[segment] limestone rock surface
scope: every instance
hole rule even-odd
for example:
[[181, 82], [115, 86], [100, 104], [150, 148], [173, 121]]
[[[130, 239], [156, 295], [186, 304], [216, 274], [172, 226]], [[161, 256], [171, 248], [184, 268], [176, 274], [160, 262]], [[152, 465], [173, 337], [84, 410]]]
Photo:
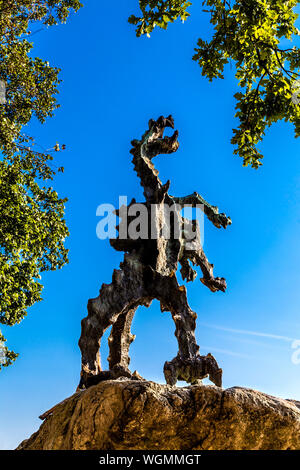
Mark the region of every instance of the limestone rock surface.
[[144, 381], [119, 379], [104, 381], [84, 391], [78, 392], [54, 408], [44, 421], [39, 430], [19, 445], [18, 450], [129, 450], [133, 449], [146, 450], [287, 450], [300, 449], [300, 402], [281, 399], [256, 391], [239, 387], [235, 387], [224, 390], [215, 386], [197, 385], [181, 388]]

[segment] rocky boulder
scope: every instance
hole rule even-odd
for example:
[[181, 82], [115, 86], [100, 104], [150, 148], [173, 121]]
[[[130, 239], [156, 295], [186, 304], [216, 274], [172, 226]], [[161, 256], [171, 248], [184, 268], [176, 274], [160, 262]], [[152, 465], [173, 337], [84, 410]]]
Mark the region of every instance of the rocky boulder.
[[215, 386], [198, 385], [181, 388], [144, 381], [119, 379], [115, 381], [104, 381], [84, 391], [76, 393], [52, 409], [37, 432], [19, 445], [18, 450], [158, 450], [275, 450], [300, 449], [300, 402], [276, 398], [257, 391], [239, 387], [235, 387], [224, 390]]

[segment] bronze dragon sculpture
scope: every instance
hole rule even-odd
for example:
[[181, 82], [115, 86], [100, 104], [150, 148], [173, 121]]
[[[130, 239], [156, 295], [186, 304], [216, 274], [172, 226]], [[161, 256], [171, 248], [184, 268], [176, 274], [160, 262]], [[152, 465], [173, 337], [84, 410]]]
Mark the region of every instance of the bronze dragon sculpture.
[[[199, 206], [211, 222], [218, 228], [225, 228], [231, 224], [231, 219], [224, 214], [219, 212], [217, 207], [210, 205], [197, 192], [185, 197], [174, 197], [169, 194], [170, 181], [162, 185], [152, 161], [158, 154], [171, 154], [179, 149], [178, 130], [170, 137], [164, 135], [165, 127], [175, 128], [172, 116], [166, 118], [162, 116], [157, 120], [150, 120], [148, 129], [140, 140], [132, 141], [133, 164], [144, 191], [145, 200], [143, 204], [149, 211], [149, 225], [155, 226], [156, 237], [150, 236], [146, 238], [118, 237], [110, 240], [112, 248], [126, 253], [119, 269], [114, 271], [111, 285], [102, 284], [99, 297], [88, 301], [88, 316], [82, 320], [82, 332], [79, 344], [82, 355], [82, 368], [79, 389], [84, 389], [103, 380], [125, 377], [129, 379], [139, 379], [139, 375], [129, 370], [129, 348], [135, 336], [131, 334], [131, 324], [135, 313], [139, 305], [149, 307], [154, 299], [159, 299], [162, 312], [167, 311], [171, 312], [176, 328], [175, 334], [178, 342], [178, 355], [171, 361], [164, 364], [164, 373], [166, 382], [174, 386], [179, 379], [192, 384], [208, 376], [210, 380], [218, 386], [222, 385], [222, 372], [212, 354], [201, 356], [195, 339], [196, 315], [189, 306], [185, 286], [180, 286], [176, 276], [179, 262], [182, 278], [188, 282], [195, 280], [196, 272], [190, 264], [199, 266], [203, 272], [202, 283], [214, 292], [227, 290], [225, 278], [214, 277], [212, 264], [208, 261], [201, 245], [199, 226], [196, 221], [189, 221], [181, 215], [182, 208]], [[109, 371], [101, 371], [100, 356], [100, 341], [104, 333], [112, 325], [109, 340]], [[180, 237], [171, 236], [167, 238], [161, 234], [166, 222], [166, 207], [172, 209], [173, 216], [168, 219], [170, 233], [174, 233], [179, 226]], [[116, 213], [120, 218], [119, 233], [122, 226], [122, 218], [136, 201], [132, 200], [129, 206], [120, 208]], [[149, 209], [155, 205], [155, 217]]]

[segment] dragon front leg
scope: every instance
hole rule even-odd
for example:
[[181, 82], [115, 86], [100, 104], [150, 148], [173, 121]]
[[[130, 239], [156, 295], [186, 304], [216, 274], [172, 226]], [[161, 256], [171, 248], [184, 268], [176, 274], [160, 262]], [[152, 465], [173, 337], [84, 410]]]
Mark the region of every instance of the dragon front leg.
[[176, 197], [172, 196], [173, 201], [177, 204], [182, 207], [194, 207], [198, 206], [205, 214], [208, 218], [217, 228], [221, 228], [221, 227], [225, 228], [232, 223], [231, 218], [227, 216], [223, 213], [219, 213], [218, 207], [210, 204], [201, 196], [196, 192], [192, 194], [187, 196], [181, 197]]
[[204, 276], [199, 280], [213, 292], [220, 291], [225, 292], [227, 287], [225, 278], [221, 277], [214, 277], [213, 269], [214, 265], [209, 262], [206, 256], [202, 247], [194, 252], [187, 252], [187, 256], [190, 261], [195, 265], [199, 266]]

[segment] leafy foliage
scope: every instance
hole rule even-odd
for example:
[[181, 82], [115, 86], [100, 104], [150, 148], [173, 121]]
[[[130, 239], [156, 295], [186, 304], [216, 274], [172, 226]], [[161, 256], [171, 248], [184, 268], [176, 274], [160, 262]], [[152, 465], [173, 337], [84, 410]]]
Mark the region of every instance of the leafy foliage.
[[144, 15], [140, 18], [133, 15], [129, 17], [129, 22], [132, 24], [137, 25], [137, 36], [139, 37], [144, 34], [150, 35], [156, 25], [157, 26], [167, 30], [168, 23], [176, 21], [179, 17], [183, 22], [188, 18], [189, 14], [186, 9], [193, 3], [187, 1], [177, 0], [139, 0], [140, 9]]
[[[205, 0], [203, 4], [210, 15], [210, 21], [215, 29], [212, 39], [208, 42], [200, 38], [197, 45], [193, 59], [200, 65], [203, 75], [211, 81], [215, 78], [223, 78], [224, 67], [231, 58], [236, 64], [236, 75], [241, 91], [235, 94], [237, 102], [236, 108], [240, 126], [234, 130], [232, 142], [236, 147], [234, 153], [242, 157], [245, 166], [250, 164], [255, 168], [260, 167], [263, 156], [256, 146], [263, 138], [266, 128], [274, 122], [283, 119], [294, 124], [296, 138], [300, 133], [300, 108], [298, 99], [294, 99], [300, 87], [300, 82], [298, 82], [300, 61], [300, 50], [295, 46], [284, 48], [281, 44], [300, 34], [295, 24], [297, 16], [294, 10], [298, 2], [294, 0], [247, 0], [232, 2], [225, 0]], [[168, 23], [180, 18], [184, 20], [188, 17], [187, 9], [190, 3], [183, 1], [139, 0], [143, 17], [130, 17], [129, 21], [137, 26], [137, 35], [150, 34], [156, 26], [166, 28]]]
[[[30, 56], [33, 45], [29, 40], [31, 33], [29, 28], [38, 22], [48, 26], [61, 22], [65, 22], [71, 10], [77, 11], [81, 5], [78, 0], [0, 0], [0, 80], [6, 84], [6, 104], [0, 104], [0, 235], [0, 324], [11, 326], [21, 321], [26, 314], [28, 308], [41, 299], [42, 285], [39, 280], [43, 271], [54, 270], [63, 266], [67, 261], [67, 251], [64, 245], [64, 240], [68, 233], [64, 218], [64, 206], [67, 199], [60, 199], [55, 191], [47, 182], [53, 179], [56, 172], [51, 163], [53, 152], [61, 150], [57, 143], [51, 151], [39, 152], [34, 150], [35, 140], [21, 131], [34, 115], [42, 124], [51, 115], [58, 106], [56, 99], [59, 69], [50, 66], [48, 62]], [[11, 364], [18, 355], [6, 349], [6, 366]], [[0, 333], [0, 341], [6, 341]]]

